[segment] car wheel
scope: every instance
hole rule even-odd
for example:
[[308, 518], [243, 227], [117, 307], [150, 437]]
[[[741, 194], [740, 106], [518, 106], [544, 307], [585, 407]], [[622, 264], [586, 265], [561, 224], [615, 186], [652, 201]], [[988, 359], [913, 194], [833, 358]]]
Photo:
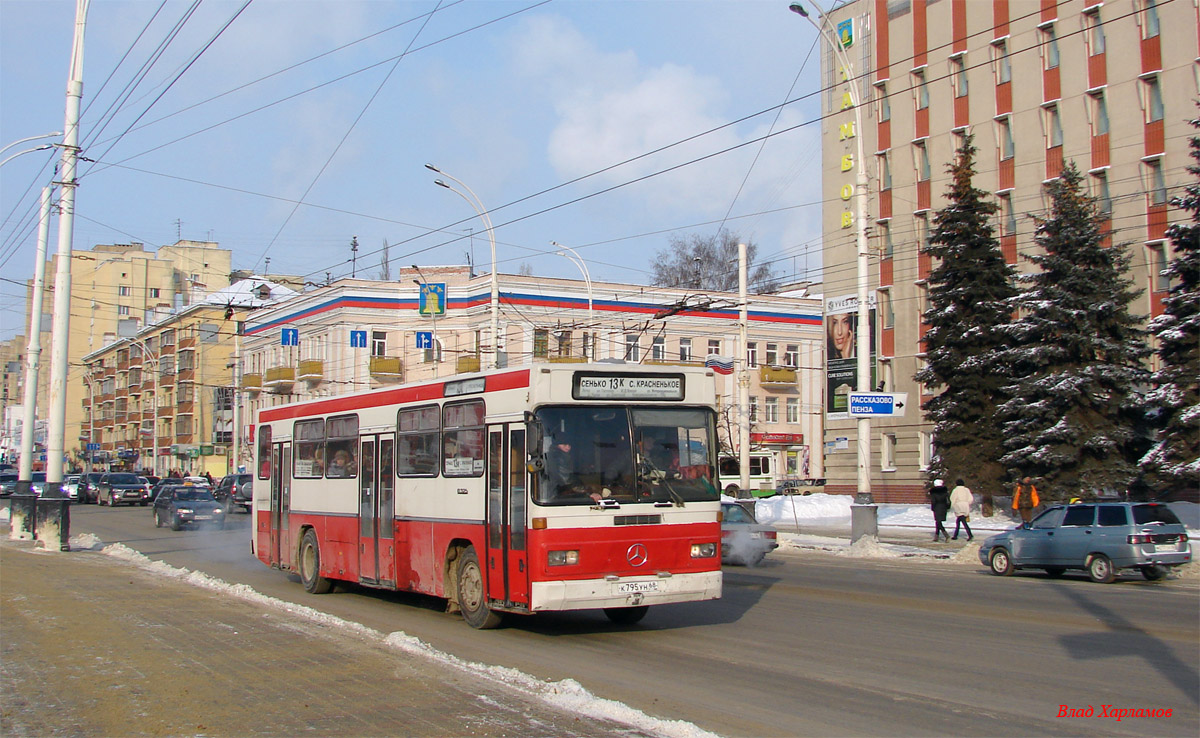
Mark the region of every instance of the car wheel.
[[1057, 566], [1052, 567], [1046, 567], [1045, 570], [1046, 574], [1050, 577], [1055, 578], [1061, 577], [1065, 571], [1065, 567]]
[[1141, 567], [1141, 572], [1145, 579], [1151, 581], [1157, 581], [1165, 578], [1168, 572], [1168, 568], [1160, 565], [1150, 565]]
[[1001, 547], [993, 549], [989, 557], [990, 568], [993, 573], [999, 576], [1007, 576], [1013, 573], [1014, 568], [1008, 551]]
[[1087, 571], [1092, 581], [1099, 583], [1111, 583], [1115, 578], [1115, 572], [1113, 568], [1111, 560], [1106, 556], [1102, 554], [1094, 554], [1089, 562]]
[[162, 527], [162, 522], [160, 513], [156, 508], [153, 512], [154, 521], [156, 529]]
[[474, 547], [469, 547], [458, 557], [456, 585], [458, 603], [464, 620], [472, 627], [478, 629], [489, 629], [497, 627], [502, 619], [500, 614], [491, 611], [487, 605], [482, 571]]
[[301, 580], [306, 591], [312, 594], [325, 594], [332, 590], [333, 584], [331, 580], [320, 575], [320, 555], [318, 542], [314, 531], [310, 528], [306, 532], [301, 541], [299, 557], [299, 564]]
[[644, 618], [648, 611], [649, 606], [643, 605], [643, 606], [612, 608], [605, 608], [604, 612], [611, 622], [620, 625], [632, 625], [637, 623]]
[[738, 498], [739, 494], [739, 489], [738, 485], [734, 484], [730, 484], [724, 489], [724, 493], [728, 496], [735, 498]]
[[173, 531], [180, 531], [183, 526], [181, 521], [177, 515], [172, 515], [171, 523], [170, 526]]

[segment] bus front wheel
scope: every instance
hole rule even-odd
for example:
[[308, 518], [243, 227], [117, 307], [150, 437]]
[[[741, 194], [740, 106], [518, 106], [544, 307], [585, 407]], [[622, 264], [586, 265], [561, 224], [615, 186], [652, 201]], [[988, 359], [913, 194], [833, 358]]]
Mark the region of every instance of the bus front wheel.
[[302, 583], [306, 591], [312, 594], [323, 594], [331, 591], [334, 584], [331, 580], [320, 575], [320, 555], [318, 542], [315, 532], [310, 528], [306, 532], [302, 539], [299, 557], [299, 566]]
[[490, 610], [487, 606], [483, 572], [481, 568], [474, 547], [469, 547], [458, 557], [456, 584], [458, 604], [464, 620], [472, 627], [478, 629], [495, 629], [501, 622], [501, 615]]

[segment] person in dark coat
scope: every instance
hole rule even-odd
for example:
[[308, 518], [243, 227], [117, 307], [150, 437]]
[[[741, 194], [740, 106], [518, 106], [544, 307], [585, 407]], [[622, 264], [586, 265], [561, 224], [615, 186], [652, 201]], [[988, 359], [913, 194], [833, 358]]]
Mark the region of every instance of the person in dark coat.
[[950, 494], [942, 479], [937, 479], [929, 492], [932, 510], [936, 526], [933, 540], [937, 542], [943, 535], [948, 542], [950, 536], [944, 525], [945, 520], [950, 506]]

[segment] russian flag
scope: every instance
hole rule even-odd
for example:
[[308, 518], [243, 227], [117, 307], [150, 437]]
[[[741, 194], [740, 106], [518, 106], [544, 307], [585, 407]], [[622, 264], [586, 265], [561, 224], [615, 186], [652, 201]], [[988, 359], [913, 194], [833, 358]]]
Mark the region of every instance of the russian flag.
[[717, 373], [723, 375], [728, 375], [732, 374], [734, 361], [732, 357], [726, 357], [718, 355], [709, 355], [705, 361], [705, 366], [712, 369]]

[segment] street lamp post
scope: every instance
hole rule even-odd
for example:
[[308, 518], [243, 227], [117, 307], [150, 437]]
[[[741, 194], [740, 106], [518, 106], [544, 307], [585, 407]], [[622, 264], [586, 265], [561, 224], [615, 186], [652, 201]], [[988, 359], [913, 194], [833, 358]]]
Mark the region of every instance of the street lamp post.
[[[813, 19], [800, 2], [793, 2], [788, 9], [807, 19], [832, 48], [847, 86], [854, 116], [855, 162], [856, 171], [855, 190], [855, 214], [857, 245], [857, 286], [858, 320], [856, 334], [856, 353], [857, 392], [871, 391], [870, 378], [869, 271], [869, 257], [867, 227], [867, 189], [868, 183], [864, 151], [861, 100], [852, 66], [841, 43], [830, 33], [832, 25], [824, 11], [813, 1], [812, 4], [820, 18], [820, 23]], [[871, 494], [870, 473], [870, 419], [866, 416], [859, 416], [857, 422], [857, 496], [855, 513], [861, 513], [861, 519], [852, 521], [852, 538], [856, 540], [863, 535], [877, 536], [877, 511]]]
[[[436, 325], [437, 311], [431, 311], [433, 342], [432, 355], [434, 366], [434, 378], [438, 378], [439, 374], [440, 352], [440, 344]], [[411, 267], [416, 270], [421, 279], [413, 281], [420, 289], [428, 294], [428, 281], [419, 267], [415, 264]]]
[[[593, 289], [589, 271], [585, 262], [575, 249], [568, 247], [552, 240], [551, 244], [560, 250], [555, 253], [569, 259], [578, 266], [583, 274], [588, 293], [588, 326], [594, 330], [593, 309]], [[585, 334], [584, 353], [586, 358], [594, 360], [595, 356], [589, 356], [587, 351], [586, 332]], [[594, 355], [594, 338], [592, 352]]]
[[159, 396], [158, 386], [159, 372], [159, 357], [150, 355], [149, 346], [142, 339], [129, 338], [128, 342], [139, 347], [142, 353], [143, 360], [151, 362], [154, 400], [151, 408], [152, 414], [152, 474], [158, 476], [157, 464], [158, 458], [158, 428], [157, 415]]
[[483, 222], [489, 239], [491, 254], [490, 304], [491, 316], [491, 328], [493, 347], [493, 361], [492, 368], [500, 368], [499, 313], [499, 293], [496, 257], [496, 245], [492, 223], [487, 210], [472, 190], [462, 181], [428, 163], [424, 166], [432, 171], [450, 179], [465, 189], [470, 196], [456, 189], [440, 179], [435, 180], [435, 184], [456, 193], [471, 205]]

